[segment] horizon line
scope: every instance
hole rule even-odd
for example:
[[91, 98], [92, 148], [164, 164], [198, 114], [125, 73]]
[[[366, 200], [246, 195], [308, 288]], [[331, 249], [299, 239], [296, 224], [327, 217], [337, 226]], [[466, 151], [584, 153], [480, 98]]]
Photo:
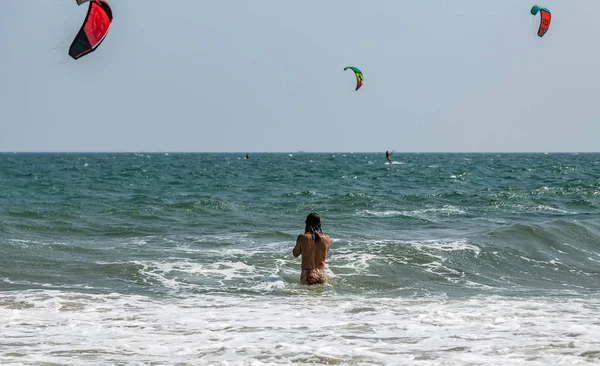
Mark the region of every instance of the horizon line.
[[[138, 151], [110, 151], [105, 151], [0, 151], [0, 154], [385, 154], [385, 151], [273, 151], [269, 152], [265, 151], [146, 151], [142, 150]], [[462, 152], [454, 151], [401, 151], [403, 152], [393, 151], [394, 154], [591, 154], [600, 153], [600, 151], [460, 151]]]

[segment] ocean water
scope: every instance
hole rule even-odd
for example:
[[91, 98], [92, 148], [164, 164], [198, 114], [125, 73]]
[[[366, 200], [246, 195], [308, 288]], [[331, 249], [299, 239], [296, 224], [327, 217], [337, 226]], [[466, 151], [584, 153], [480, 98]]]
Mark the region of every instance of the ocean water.
[[[345, 153], [252, 154], [247, 161], [242, 154], [45, 154], [0, 153], [0, 364], [5, 365], [333, 365], [584, 365], [600, 363], [600, 154], [394, 154], [394, 164], [385, 164], [385, 154]], [[303, 232], [305, 215], [313, 211], [320, 213], [324, 231], [333, 238], [328, 263], [328, 286], [299, 285], [300, 260], [290, 255], [297, 235]]]

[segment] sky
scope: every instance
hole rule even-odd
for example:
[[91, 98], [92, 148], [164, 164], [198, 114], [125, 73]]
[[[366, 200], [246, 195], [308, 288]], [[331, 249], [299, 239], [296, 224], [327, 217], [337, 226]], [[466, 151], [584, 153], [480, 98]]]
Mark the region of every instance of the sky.
[[[303, 0], [172, 0], [109, 0], [115, 17], [108, 35], [96, 51], [74, 61], [67, 51], [85, 16], [88, 5], [77, 6], [74, 0], [3, 0], [0, 15], [0, 101], [0, 152], [378, 152], [389, 150], [400, 152], [600, 152], [600, 20], [600, 0], [546, 0], [539, 4], [550, 9], [553, 17], [550, 29], [543, 38], [538, 37], [539, 16], [530, 15], [531, 4], [522, 0]], [[364, 86], [355, 92], [356, 77], [344, 66], [356, 66], [364, 72]]]

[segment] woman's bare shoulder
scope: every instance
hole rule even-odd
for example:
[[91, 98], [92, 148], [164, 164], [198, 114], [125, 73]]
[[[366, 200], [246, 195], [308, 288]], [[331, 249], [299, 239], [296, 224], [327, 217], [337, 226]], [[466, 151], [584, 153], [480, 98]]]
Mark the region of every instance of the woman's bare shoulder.
[[297, 238], [297, 241], [306, 241], [311, 239], [312, 238], [310, 234], [305, 233], [303, 234], [299, 234]]

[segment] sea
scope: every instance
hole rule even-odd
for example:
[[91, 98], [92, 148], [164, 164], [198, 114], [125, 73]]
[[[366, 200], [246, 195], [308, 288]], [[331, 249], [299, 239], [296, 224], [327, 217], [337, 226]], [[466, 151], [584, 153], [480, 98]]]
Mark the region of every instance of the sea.
[[[243, 153], [1, 153], [0, 158], [0, 365], [525, 365], [600, 365], [600, 153], [395, 153], [388, 165], [384, 153], [251, 153], [248, 160]], [[296, 239], [304, 230], [304, 220], [310, 212], [317, 212], [332, 243], [327, 261], [328, 285], [308, 286], [300, 284], [300, 259], [291, 255]]]

